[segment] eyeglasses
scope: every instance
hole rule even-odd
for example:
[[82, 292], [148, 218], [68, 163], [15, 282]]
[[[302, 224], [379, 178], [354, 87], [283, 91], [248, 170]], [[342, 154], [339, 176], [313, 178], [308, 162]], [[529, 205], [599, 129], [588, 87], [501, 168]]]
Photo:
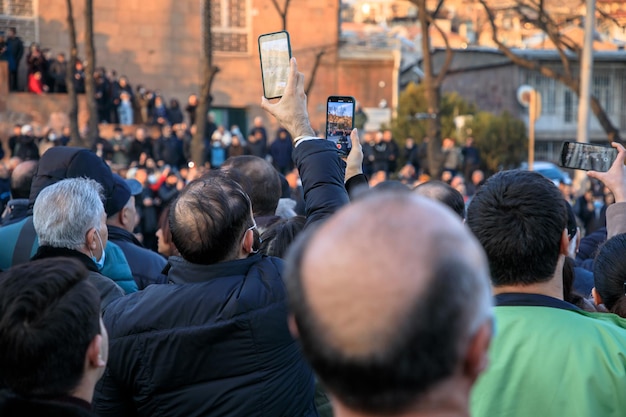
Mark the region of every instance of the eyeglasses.
[[[257, 229], [257, 225], [253, 218], [253, 226], [247, 228], [243, 235], [242, 242], [242, 247], [243, 245], [243, 240], [245, 240], [247, 232], [253, 230]], [[258, 253], [258, 249], [256, 250], [252, 250], [251, 253], [252, 254]]]

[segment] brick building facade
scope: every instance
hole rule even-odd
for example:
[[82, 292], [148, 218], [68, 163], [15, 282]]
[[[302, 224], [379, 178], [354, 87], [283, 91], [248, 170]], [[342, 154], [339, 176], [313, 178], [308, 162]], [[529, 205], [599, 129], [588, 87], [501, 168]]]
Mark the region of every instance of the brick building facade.
[[[175, 98], [184, 103], [189, 94], [198, 91], [202, 42], [202, 0], [94, 0], [94, 25], [97, 66], [116, 69], [118, 74], [128, 76], [132, 86], [142, 85], [160, 91], [166, 99]], [[382, 99], [389, 103], [394, 101], [393, 55], [374, 58], [366, 56], [342, 58], [340, 41], [339, 0], [292, 0], [288, 9], [287, 29], [290, 33], [293, 53], [298, 59], [299, 69], [309, 78], [316, 56], [320, 51], [324, 52], [309, 99], [309, 111], [314, 127], [319, 130], [324, 124], [326, 97], [330, 95], [353, 95], [366, 107], [376, 107]], [[213, 14], [214, 62], [221, 69], [213, 83], [214, 108], [218, 122], [226, 125], [235, 123], [245, 127], [257, 114], [267, 118], [259, 105], [262, 91], [257, 42], [259, 34], [281, 30], [282, 22], [271, 0], [212, 0]], [[37, 40], [43, 48], [50, 48], [53, 53], [70, 51], [66, 20], [66, 2], [62, 0], [0, 0], [0, 28], [14, 24], [25, 43]], [[73, 4], [79, 44], [79, 54], [84, 56], [84, 1], [73, 0]]]

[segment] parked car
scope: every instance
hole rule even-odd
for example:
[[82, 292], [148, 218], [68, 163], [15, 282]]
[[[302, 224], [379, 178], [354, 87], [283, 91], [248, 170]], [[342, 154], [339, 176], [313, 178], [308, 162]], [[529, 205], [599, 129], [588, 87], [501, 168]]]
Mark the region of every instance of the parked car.
[[[569, 184], [573, 183], [568, 173], [562, 170], [555, 164], [550, 162], [540, 161], [534, 161], [533, 171], [534, 171], [539, 173], [551, 180], [557, 187], [560, 183]], [[528, 169], [528, 165], [525, 161], [520, 168], [526, 170]]]

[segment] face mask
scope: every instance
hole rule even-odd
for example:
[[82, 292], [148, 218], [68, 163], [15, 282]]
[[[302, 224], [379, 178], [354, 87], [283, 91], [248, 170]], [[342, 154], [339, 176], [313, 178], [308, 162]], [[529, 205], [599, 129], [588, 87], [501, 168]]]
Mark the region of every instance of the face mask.
[[97, 266], [99, 271], [103, 269], [105, 261], [106, 253], [105, 251], [98, 231], [96, 231], [96, 233], [102, 249], [102, 255], [100, 259], [101, 260], [97, 260], [95, 256], [94, 257], [93, 252], [91, 253], [92, 257], [91, 258]]

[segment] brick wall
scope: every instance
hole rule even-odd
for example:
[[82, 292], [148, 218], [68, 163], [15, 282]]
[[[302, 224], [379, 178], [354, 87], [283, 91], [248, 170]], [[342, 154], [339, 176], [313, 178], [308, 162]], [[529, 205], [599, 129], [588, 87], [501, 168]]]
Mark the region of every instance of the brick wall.
[[[134, 87], [139, 84], [160, 90], [167, 99], [176, 98], [184, 102], [189, 94], [198, 91], [199, 83], [201, 44], [201, 0], [94, 0], [95, 26], [95, 43], [97, 51], [97, 65], [117, 69], [119, 75], [127, 75]], [[298, 59], [300, 69], [308, 78], [316, 53], [321, 49], [327, 50], [319, 70], [316, 83], [310, 98], [313, 119], [322, 116], [324, 112], [316, 112], [317, 104], [324, 103], [327, 96], [335, 93], [336, 81], [331, 81], [336, 75], [336, 52], [338, 41], [338, 0], [291, 0], [288, 16], [288, 27], [291, 37], [293, 53]], [[283, 26], [271, 0], [237, 0], [247, 5], [250, 28], [248, 39], [248, 52], [243, 54], [215, 53], [214, 61], [222, 69], [213, 83], [214, 106], [246, 108], [251, 118], [265, 113], [259, 108], [262, 91], [257, 42], [259, 34], [280, 30]], [[39, 0], [39, 21], [41, 44], [55, 51], [69, 51], [69, 42], [66, 27], [66, 10], [59, 0]], [[83, 49], [84, 34], [83, 2], [75, 0], [73, 4], [79, 43], [79, 54], [84, 56]]]
[[[133, 87], [142, 84], [149, 88], [160, 90], [167, 99], [176, 98], [184, 104], [188, 95], [198, 91], [199, 82], [201, 45], [201, 0], [94, 0], [94, 22], [97, 65], [116, 69], [119, 75], [127, 75]], [[306, 83], [310, 77], [315, 57], [319, 51], [325, 50], [309, 99], [309, 113], [314, 127], [318, 129], [324, 125], [326, 98], [331, 95], [352, 95], [366, 107], [376, 106], [383, 97], [391, 104], [391, 76], [392, 62], [340, 60], [338, 54], [338, 0], [291, 0], [287, 28], [290, 33], [293, 54], [298, 60], [299, 70], [305, 74]], [[220, 69], [213, 85], [214, 106], [246, 109], [249, 120], [260, 114], [273, 129], [273, 120], [260, 107], [262, 91], [257, 42], [259, 34], [282, 30], [282, 22], [271, 0], [235, 0], [247, 4], [249, 29], [246, 53], [215, 53], [214, 60]], [[38, 21], [41, 45], [55, 52], [69, 52], [65, 4], [60, 0], [38, 0]], [[84, 1], [73, 0], [80, 56], [84, 57]], [[42, 121], [49, 113], [48, 104], [37, 104], [29, 99], [34, 108], [25, 115], [43, 111]], [[30, 40], [27, 28], [17, 30], [25, 40]], [[62, 110], [68, 108], [61, 98], [58, 108]], [[384, 87], [379, 86], [380, 81], [384, 82]]]

